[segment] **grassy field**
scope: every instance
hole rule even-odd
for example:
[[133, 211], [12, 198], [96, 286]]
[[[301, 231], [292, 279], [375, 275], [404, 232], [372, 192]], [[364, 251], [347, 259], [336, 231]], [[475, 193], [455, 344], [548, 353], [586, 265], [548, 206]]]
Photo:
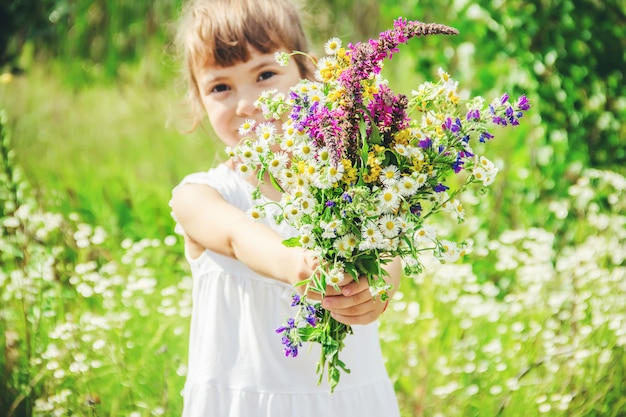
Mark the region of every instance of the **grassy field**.
[[[187, 173], [210, 168], [220, 159], [220, 148], [204, 130], [185, 135], [179, 95], [168, 84], [139, 69], [115, 85], [70, 89], [44, 68], [40, 67], [0, 86], [0, 107], [5, 110], [2, 149], [0, 244], [0, 339], [5, 347], [0, 359], [0, 414], [10, 416], [178, 416], [185, 370], [191, 283], [179, 238], [175, 237], [167, 203], [172, 187]], [[467, 221], [460, 226], [443, 224], [453, 237], [473, 239], [475, 248], [461, 263], [441, 264], [425, 259], [426, 271], [417, 277], [407, 277], [381, 322], [383, 348], [404, 416], [626, 416], [626, 178], [618, 173], [590, 169], [572, 162], [565, 178], [550, 178], [551, 156], [559, 152], [558, 145], [541, 145], [542, 127], [536, 121], [517, 131], [517, 135], [491, 145], [487, 153], [502, 169], [491, 192], [466, 196]]]

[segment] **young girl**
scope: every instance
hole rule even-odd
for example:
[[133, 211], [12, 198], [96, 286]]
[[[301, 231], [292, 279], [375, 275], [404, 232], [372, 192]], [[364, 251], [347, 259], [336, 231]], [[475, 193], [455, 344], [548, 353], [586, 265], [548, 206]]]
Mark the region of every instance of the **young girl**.
[[[383, 363], [378, 337], [376, 320], [385, 308], [384, 304], [371, 298], [366, 278], [354, 282], [347, 276], [339, 293], [330, 288], [322, 304], [339, 321], [353, 326], [354, 334], [347, 336], [342, 356], [352, 373], [342, 375], [340, 384], [332, 394], [325, 382], [318, 386], [315, 368], [320, 355], [319, 345], [303, 346], [296, 358], [285, 358], [276, 328], [293, 313], [291, 303], [295, 283], [310, 277], [317, 265], [314, 255], [300, 248], [288, 248], [281, 243], [296, 232], [287, 225], [274, 223], [270, 214], [261, 223], [247, 219], [245, 212], [255, 204], [251, 196], [256, 175], [244, 179], [233, 170], [235, 161], [228, 160], [210, 171], [188, 175], [174, 190], [171, 205], [178, 232], [184, 235], [186, 253], [194, 279], [187, 380], [184, 391], [184, 417], [296, 417], [399, 416], [394, 392]], [[254, 103], [263, 90], [276, 89], [285, 93], [303, 77], [311, 77], [312, 69], [306, 58], [297, 55], [287, 67], [278, 66], [274, 58], [275, 51], [307, 51], [308, 46], [296, 10], [289, 0], [196, 0], [186, 5], [180, 25], [178, 40], [184, 54], [191, 101], [197, 111], [196, 125], [205, 114], [215, 133], [227, 146], [235, 146], [240, 140], [238, 129], [246, 119], [265, 121]], [[402, 274], [399, 262], [393, 262], [385, 267], [390, 274], [388, 280], [396, 287]], [[279, 200], [280, 194], [266, 181], [260, 186], [264, 199]]]

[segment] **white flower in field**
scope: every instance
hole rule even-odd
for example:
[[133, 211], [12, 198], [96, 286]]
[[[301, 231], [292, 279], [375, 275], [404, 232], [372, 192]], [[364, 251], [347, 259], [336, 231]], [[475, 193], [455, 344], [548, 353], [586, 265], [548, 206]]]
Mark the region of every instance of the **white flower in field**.
[[328, 273], [327, 277], [328, 279], [327, 284], [331, 285], [336, 286], [340, 284], [344, 281], [345, 276], [344, 267], [343, 263], [339, 262], [336, 262]]
[[173, 235], [169, 235], [165, 237], [163, 241], [164, 244], [169, 247], [174, 246], [177, 242], [177, 237]]
[[328, 55], [336, 55], [339, 50], [340, 50], [342, 46], [342, 40], [336, 37], [333, 37], [326, 42], [324, 46], [325, 53]]
[[300, 242], [303, 248], [312, 248], [315, 244], [315, 239], [312, 233], [313, 229], [313, 225], [308, 224], [303, 226], [299, 228], [300, 236]]
[[340, 256], [347, 257], [351, 255], [354, 249], [358, 245], [358, 240], [357, 236], [352, 233], [347, 234], [342, 236], [334, 241], [333, 245], [338, 252]]
[[292, 203], [284, 207], [284, 209], [283, 213], [286, 219], [290, 221], [295, 222], [303, 215], [302, 211], [299, 207], [298, 205]]
[[436, 229], [431, 225], [424, 225], [419, 229], [415, 231], [414, 238], [415, 242], [424, 242], [431, 241], [436, 239], [437, 233]]
[[240, 126], [238, 131], [241, 136], [244, 136], [250, 134], [253, 130], [257, 122], [253, 119], [246, 119]]
[[294, 156], [295, 156], [304, 160], [311, 160], [315, 155], [315, 150], [313, 146], [305, 142], [304, 142], [297, 144], [296, 148], [293, 151]]
[[280, 144], [281, 149], [286, 152], [291, 153], [295, 150], [297, 142], [293, 136], [289, 135], [285, 135], [281, 141]]
[[380, 231], [377, 225], [372, 221], [368, 221], [361, 227], [361, 235], [362, 239], [359, 243], [359, 250], [365, 250], [377, 248], [381, 245], [384, 240], [384, 236]]
[[254, 171], [253, 166], [247, 163], [238, 163], [236, 167], [236, 172], [245, 177], [249, 175]]
[[416, 193], [419, 188], [418, 183], [415, 179], [410, 176], [402, 176], [399, 180], [397, 185], [400, 193], [403, 196], [410, 196]]
[[246, 211], [246, 216], [250, 219], [256, 221], [260, 220], [265, 217], [265, 211], [263, 207], [261, 206], [255, 206]]
[[380, 180], [385, 186], [390, 187], [396, 184], [400, 177], [400, 173], [398, 169], [395, 165], [389, 165], [384, 167], [381, 171], [380, 176]]
[[394, 147], [395, 152], [400, 156], [409, 157], [409, 152], [407, 146], [406, 146], [402, 144], [396, 144]]
[[297, 178], [295, 173], [292, 171], [288, 170], [284, 170], [280, 172], [278, 176], [278, 180], [283, 189], [289, 190], [289, 189], [293, 187], [296, 183]]
[[258, 139], [262, 141], [267, 143], [267, 142], [271, 143], [275, 139], [276, 133], [276, 126], [272, 123], [268, 122], [264, 122], [255, 127], [254, 131]]
[[427, 181], [428, 177], [426, 174], [417, 174], [415, 177], [416, 185], [418, 189], [425, 185]]
[[421, 148], [413, 146], [408, 146], [407, 149], [409, 156], [414, 160], [420, 162], [418, 161], [423, 161], [425, 157], [423, 152]]
[[334, 166], [334, 165], [329, 166], [325, 172], [325, 174], [327, 178], [330, 183], [334, 184], [341, 180], [343, 177], [345, 170], [343, 164], [339, 164], [338, 166]]
[[388, 292], [392, 287], [390, 284], [380, 284], [378, 285], [370, 286], [369, 290], [372, 297], [375, 298], [387, 294]]
[[341, 231], [342, 225], [342, 221], [338, 219], [334, 219], [329, 222], [320, 221], [320, 227], [323, 229], [322, 238], [333, 238]]
[[378, 220], [378, 224], [383, 235], [388, 238], [392, 238], [397, 236], [401, 231], [401, 223], [400, 219], [396, 216], [391, 214], [385, 214]]
[[269, 161], [267, 165], [270, 172], [276, 177], [287, 165], [288, 159], [288, 155], [283, 152], [280, 152], [273, 154], [273, 156]]
[[241, 145], [238, 149], [238, 155], [244, 162], [249, 163], [253, 162], [257, 156], [255, 151], [252, 149], [250, 140], [245, 142], [245, 143]]
[[65, 370], [61, 369], [58, 369], [54, 371], [53, 375], [55, 379], [63, 379], [66, 375], [66, 374]]
[[458, 260], [461, 256], [461, 252], [458, 247], [456, 243], [448, 240], [442, 240], [439, 253], [437, 254], [437, 258], [444, 262], [454, 262]]
[[314, 198], [308, 195], [307, 196], [303, 196], [296, 200], [298, 205], [299, 205], [302, 210], [303, 213], [308, 214], [313, 214], [315, 206], [315, 202], [316, 202]]
[[251, 149], [255, 155], [252, 161], [259, 161], [262, 159], [266, 159], [267, 155], [270, 151], [270, 142], [265, 141], [261, 140], [257, 140], [251, 144]]
[[16, 228], [20, 226], [20, 220], [15, 217], [6, 217], [3, 221], [3, 226], [7, 228]]
[[395, 187], [386, 187], [380, 191], [378, 196], [378, 200], [384, 212], [391, 212], [395, 210], [399, 207], [401, 200], [399, 193], [399, 190]]

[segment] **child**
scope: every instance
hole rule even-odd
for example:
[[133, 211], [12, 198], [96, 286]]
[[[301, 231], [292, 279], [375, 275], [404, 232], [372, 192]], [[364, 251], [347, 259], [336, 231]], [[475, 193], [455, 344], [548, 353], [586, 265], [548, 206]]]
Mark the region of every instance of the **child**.
[[[246, 218], [245, 212], [254, 205], [251, 195], [257, 175], [245, 179], [235, 172], [232, 159], [208, 171], [189, 175], [174, 189], [171, 205], [178, 231], [184, 235], [186, 253], [193, 275], [193, 309], [190, 332], [189, 361], [183, 417], [219, 417], [392, 416], [399, 416], [395, 395], [383, 363], [375, 321], [385, 308], [384, 304], [371, 298], [366, 278], [355, 282], [347, 277], [339, 293], [330, 288], [322, 304], [339, 321], [353, 326], [354, 334], [347, 336], [342, 356], [352, 373], [342, 375], [340, 384], [332, 395], [325, 382], [318, 386], [315, 370], [320, 354], [319, 345], [303, 346], [296, 358], [284, 358], [280, 337], [275, 331], [293, 311], [291, 305], [294, 284], [311, 276], [318, 263], [313, 255], [301, 248], [288, 248], [281, 242], [295, 233], [287, 224], [274, 224], [270, 214], [260, 223]], [[224, 144], [235, 147], [239, 140], [238, 128], [247, 119], [264, 121], [262, 114], [253, 104], [262, 91], [274, 88], [285, 93], [303, 77], [311, 78], [312, 68], [306, 57], [295, 56], [286, 68], [275, 63], [274, 52], [307, 51], [307, 43], [296, 10], [289, 0], [195, 0], [186, 6], [181, 22], [178, 39], [185, 56], [190, 98], [196, 109], [196, 125], [206, 113], [214, 131]], [[393, 262], [385, 266], [390, 273], [389, 280], [396, 288], [402, 272], [399, 262]], [[264, 199], [279, 200], [281, 195], [266, 181], [260, 186]]]

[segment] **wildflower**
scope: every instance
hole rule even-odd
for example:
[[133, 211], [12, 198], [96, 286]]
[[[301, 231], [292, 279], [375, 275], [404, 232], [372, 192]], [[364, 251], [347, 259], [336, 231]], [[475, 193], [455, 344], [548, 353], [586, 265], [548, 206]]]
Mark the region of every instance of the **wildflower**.
[[240, 135], [243, 136], [250, 134], [253, 130], [257, 122], [253, 119], [246, 119], [241, 125], [238, 130]]
[[336, 37], [333, 37], [326, 42], [324, 46], [325, 53], [328, 55], [336, 55], [339, 50], [342, 46], [342, 43], [340, 39]]
[[275, 61], [281, 66], [285, 67], [289, 64], [290, 54], [285, 52], [276, 52], [274, 55]]
[[400, 201], [400, 195], [398, 189], [394, 187], [387, 187], [383, 189], [379, 195], [379, 202], [384, 210], [390, 212], [398, 208]]
[[393, 215], [389, 214], [385, 214], [380, 218], [378, 222], [380, 229], [382, 233], [385, 237], [390, 238], [397, 236], [401, 230], [401, 226], [400, 219]]

